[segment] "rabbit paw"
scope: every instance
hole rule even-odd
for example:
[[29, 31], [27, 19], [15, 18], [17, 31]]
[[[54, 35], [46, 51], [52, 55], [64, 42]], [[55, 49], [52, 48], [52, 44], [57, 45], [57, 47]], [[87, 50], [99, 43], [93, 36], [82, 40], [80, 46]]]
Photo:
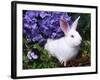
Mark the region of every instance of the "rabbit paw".
[[62, 64], [65, 62], [63, 60], [59, 62]]
[[66, 65], [66, 61], [61, 60], [60, 63], [64, 65], [65, 68]]
[[66, 65], [66, 61], [64, 61], [64, 68]]

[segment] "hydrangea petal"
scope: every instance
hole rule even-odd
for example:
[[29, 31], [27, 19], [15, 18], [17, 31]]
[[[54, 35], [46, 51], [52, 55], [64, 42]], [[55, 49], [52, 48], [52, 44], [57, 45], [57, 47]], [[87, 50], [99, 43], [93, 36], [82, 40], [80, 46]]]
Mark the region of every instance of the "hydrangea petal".
[[69, 24], [70, 26], [72, 23], [71, 17], [66, 13], [68, 12], [60, 12], [46, 11], [38, 11], [30, 10], [26, 10], [24, 14], [23, 20], [24, 26], [23, 25], [24, 29], [23, 27], [24, 30], [23, 31], [24, 33], [30, 41], [37, 42], [40, 44], [41, 44], [46, 41], [47, 38], [56, 39], [58, 39], [64, 36], [64, 34], [60, 28], [60, 24], [59, 23], [61, 16], [63, 16]]

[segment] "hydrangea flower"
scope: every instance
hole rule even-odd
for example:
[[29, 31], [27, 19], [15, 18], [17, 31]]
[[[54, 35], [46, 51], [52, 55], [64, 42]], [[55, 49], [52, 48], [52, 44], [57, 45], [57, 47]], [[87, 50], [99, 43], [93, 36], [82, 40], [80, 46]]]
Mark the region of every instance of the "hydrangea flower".
[[68, 16], [67, 12], [59, 12], [45, 11], [36, 11], [28, 10], [24, 10], [23, 23], [23, 32], [26, 36], [28, 41], [29, 40], [35, 42], [40, 42], [38, 43], [42, 44], [42, 42], [48, 38], [55, 39], [57, 39], [63, 36], [64, 36], [64, 35], [59, 26], [60, 26], [59, 23], [60, 17], [62, 16], [66, 17], [65, 18], [69, 23], [70, 25], [72, 21], [71, 22], [71, 18], [72, 17]]

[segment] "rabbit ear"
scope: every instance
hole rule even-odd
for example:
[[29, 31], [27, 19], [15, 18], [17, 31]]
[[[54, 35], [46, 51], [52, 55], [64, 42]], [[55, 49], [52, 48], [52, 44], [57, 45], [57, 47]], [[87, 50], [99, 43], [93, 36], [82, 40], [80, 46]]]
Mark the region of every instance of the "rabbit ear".
[[67, 33], [68, 32], [68, 28], [69, 26], [67, 22], [64, 18], [63, 15], [60, 20], [60, 27], [64, 33]]
[[71, 27], [73, 28], [71, 29], [75, 29], [76, 31], [78, 23], [78, 22], [80, 18], [80, 15], [73, 23]]

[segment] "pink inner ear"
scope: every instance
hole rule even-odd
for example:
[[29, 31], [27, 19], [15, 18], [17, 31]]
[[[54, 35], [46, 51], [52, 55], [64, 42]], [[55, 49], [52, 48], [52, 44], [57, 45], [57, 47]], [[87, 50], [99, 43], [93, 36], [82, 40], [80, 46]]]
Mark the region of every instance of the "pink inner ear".
[[65, 19], [61, 19], [60, 22], [60, 26], [63, 32], [66, 33], [68, 30], [68, 25]]

